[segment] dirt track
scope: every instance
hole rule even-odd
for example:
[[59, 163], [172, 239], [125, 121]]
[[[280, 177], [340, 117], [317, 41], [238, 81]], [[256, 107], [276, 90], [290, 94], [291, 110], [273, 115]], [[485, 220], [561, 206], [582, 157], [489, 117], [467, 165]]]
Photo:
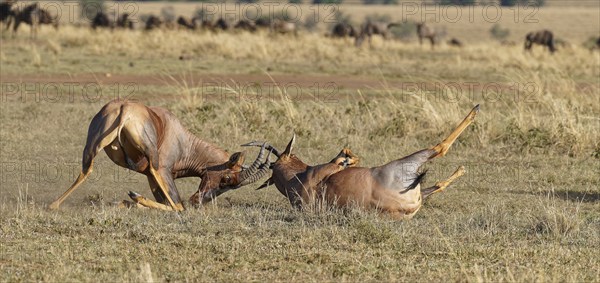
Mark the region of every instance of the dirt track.
[[[204, 83], [227, 83], [232, 84], [236, 83], [242, 85], [260, 83], [276, 83], [280, 85], [296, 84], [301, 87], [310, 87], [316, 84], [321, 85], [333, 83], [340, 88], [357, 89], [371, 88], [376, 89], [380, 89], [384, 88], [385, 84], [382, 80], [362, 77], [336, 76], [308, 75], [274, 75], [270, 76], [262, 74], [233, 74], [229, 75], [215, 74], [173, 75], [173, 77], [156, 75], [121, 75], [99, 74], [57, 75], [19, 75], [7, 74], [0, 77], [0, 82], [5, 83], [93, 83], [105, 84], [126, 83], [134, 83], [146, 85], [167, 86], [171, 86], [180, 83], [185, 83], [190, 86], [198, 86]], [[387, 81], [389, 87], [399, 87], [403, 84], [398, 81], [391, 82]]]

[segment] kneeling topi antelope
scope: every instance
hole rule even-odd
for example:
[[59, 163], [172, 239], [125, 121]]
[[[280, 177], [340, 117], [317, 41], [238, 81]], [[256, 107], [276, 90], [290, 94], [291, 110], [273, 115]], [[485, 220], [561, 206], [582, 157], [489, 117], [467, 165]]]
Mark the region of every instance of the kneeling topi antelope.
[[[212, 191], [200, 201], [207, 202], [226, 191], [246, 185], [256, 181], [269, 171], [259, 167], [265, 152], [263, 147], [251, 167], [244, 167], [244, 152], [238, 152], [230, 155], [222, 149], [195, 136], [183, 127], [177, 118], [169, 111], [160, 107], [149, 107], [137, 102], [125, 100], [113, 100], [105, 105], [93, 118], [89, 126], [86, 144], [83, 153], [81, 172], [71, 187], [50, 205], [50, 209], [58, 209], [62, 202], [85, 181], [92, 171], [94, 158], [102, 149], [115, 164], [147, 176], [151, 190], [157, 202], [147, 199], [136, 193], [130, 191], [129, 196], [139, 205], [165, 210], [183, 210], [184, 206], [174, 181], [178, 178], [191, 177], [201, 177], [199, 191]], [[198, 199], [192, 196], [192, 203]]]
[[464, 167], [460, 166], [447, 180], [437, 183], [432, 187], [421, 189], [421, 183], [425, 174], [420, 172], [421, 166], [431, 159], [440, 156], [445, 156], [449, 149], [458, 137], [474, 120], [479, 110], [478, 104], [448, 137], [436, 146], [416, 152], [408, 156], [390, 162], [384, 165], [370, 168], [359, 167], [349, 168], [333, 174], [324, 180], [322, 184], [326, 201], [330, 204], [340, 207], [356, 206], [366, 209], [374, 209], [388, 214], [397, 219], [407, 219], [412, 218], [420, 208], [424, 199], [433, 194], [442, 191], [457, 178], [464, 174]]

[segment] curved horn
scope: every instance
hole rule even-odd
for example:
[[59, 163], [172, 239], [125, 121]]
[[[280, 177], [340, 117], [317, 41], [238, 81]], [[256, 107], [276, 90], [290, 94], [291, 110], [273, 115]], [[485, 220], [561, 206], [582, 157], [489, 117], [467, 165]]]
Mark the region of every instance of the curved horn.
[[270, 151], [279, 158], [281, 155], [279, 151], [274, 147], [268, 143], [264, 142], [254, 141], [244, 144], [240, 145], [243, 146], [254, 146], [261, 147], [265, 144], [265, 148]]
[[295, 130], [291, 139], [286, 147], [286, 148], [282, 154], [283, 155], [290, 155], [292, 150], [295, 143], [296, 137]]
[[251, 165], [248, 169], [244, 170], [240, 173], [240, 181], [242, 182], [246, 180], [249, 177], [256, 173], [256, 172], [259, 168], [262, 162], [261, 160], [264, 158], [265, 148], [266, 148], [266, 144], [265, 142], [262, 146], [256, 159]]
[[270, 156], [271, 152], [270, 151], [264, 163], [260, 165], [259, 170], [255, 174], [251, 175], [244, 179], [240, 182], [239, 186], [244, 186], [255, 182], [262, 178], [267, 174], [270, 169], [271, 165]]

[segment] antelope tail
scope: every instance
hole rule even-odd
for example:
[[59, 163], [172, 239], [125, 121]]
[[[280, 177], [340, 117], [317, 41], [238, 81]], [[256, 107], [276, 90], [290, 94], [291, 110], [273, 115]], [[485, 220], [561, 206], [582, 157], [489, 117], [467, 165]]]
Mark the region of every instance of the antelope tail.
[[424, 181], [424, 178], [427, 172], [428, 171], [424, 171], [424, 172], [418, 174], [412, 183], [403, 191], [400, 193], [405, 193], [409, 191], [414, 189]]
[[129, 119], [129, 115], [125, 112], [125, 105], [121, 106], [121, 109], [119, 117], [119, 122], [117, 132], [117, 139], [120, 145], [123, 146], [121, 135], [122, 130], [125, 124]]

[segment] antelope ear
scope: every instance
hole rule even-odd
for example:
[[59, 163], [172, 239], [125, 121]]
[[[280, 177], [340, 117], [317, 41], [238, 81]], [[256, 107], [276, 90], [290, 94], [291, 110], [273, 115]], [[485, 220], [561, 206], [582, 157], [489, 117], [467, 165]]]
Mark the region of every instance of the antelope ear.
[[233, 154], [232, 154], [228, 162], [227, 163], [227, 167], [231, 169], [237, 166], [242, 166], [244, 162], [245, 158], [245, 152], [237, 152]]
[[293, 136], [290, 141], [286, 147], [286, 149], [284, 151], [281, 155], [290, 155], [294, 145], [296, 137], [296, 136], [294, 131]]

